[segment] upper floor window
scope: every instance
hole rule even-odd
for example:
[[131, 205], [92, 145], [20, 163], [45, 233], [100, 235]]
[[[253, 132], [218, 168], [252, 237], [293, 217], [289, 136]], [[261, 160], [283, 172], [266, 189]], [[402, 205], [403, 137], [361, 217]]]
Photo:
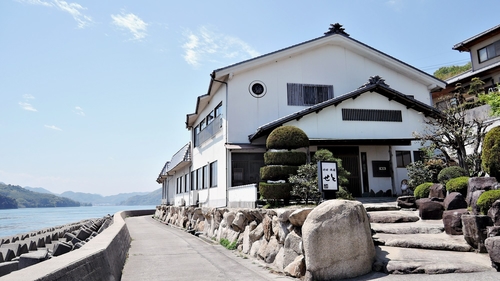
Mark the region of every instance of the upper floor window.
[[287, 83], [287, 101], [288, 105], [309, 106], [317, 104], [333, 98], [333, 85], [321, 85], [305, 84], [291, 83]]
[[500, 40], [478, 50], [478, 54], [479, 62], [481, 63], [485, 61], [493, 58], [497, 56], [500, 56]]

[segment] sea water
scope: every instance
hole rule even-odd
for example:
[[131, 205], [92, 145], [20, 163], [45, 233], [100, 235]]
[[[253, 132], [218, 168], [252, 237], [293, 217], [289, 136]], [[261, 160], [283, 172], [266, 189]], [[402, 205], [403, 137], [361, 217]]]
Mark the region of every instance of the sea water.
[[23, 234], [47, 228], [78, 222], [83, 220], [101, 218], [107, 215], [113, 215], [117, 212], [127, 210], [135, 210], [154, 209], [157, 207], [153, 205], [151, 206], [102, 206], [80, 207], [64, 207], [42, 208], [30, 208], [8, 209], [0, 210], [0, 237], [12, 236], [19, 234]]

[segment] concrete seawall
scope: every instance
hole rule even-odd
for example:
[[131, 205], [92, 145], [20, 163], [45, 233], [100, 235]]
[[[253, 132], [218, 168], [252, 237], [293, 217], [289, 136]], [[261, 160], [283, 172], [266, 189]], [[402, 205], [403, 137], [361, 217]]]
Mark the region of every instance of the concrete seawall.
[[94, 238], [79, 249], [26, 268], [21, 270], [15, 271], [2, 277], [2, 280], [8, 281], [31, 280], [47, 281], [60, 280], [68, 281], [85, 280], [103, 280], [116, 281], [121, 279], [122, 270], [126, 260], [131, 240], [131, 238], [125, 222], [126, 217], [134, 216], [153, 215], [156, 210], [137, 210], [133, 211], [125, 211], [119, 212], [114, 215], [113, 224], [109, 226], [106, 230]]

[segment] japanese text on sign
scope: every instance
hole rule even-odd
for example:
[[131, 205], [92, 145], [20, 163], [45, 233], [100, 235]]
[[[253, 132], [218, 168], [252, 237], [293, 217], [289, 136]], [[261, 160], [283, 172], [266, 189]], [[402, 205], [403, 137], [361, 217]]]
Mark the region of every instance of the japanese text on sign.
[[332, 161], [319, 161], [318, 164], [318, 187], [320, 191], [326, 190], [330, 190], [337, 191], [338, 189], [337, 163]]

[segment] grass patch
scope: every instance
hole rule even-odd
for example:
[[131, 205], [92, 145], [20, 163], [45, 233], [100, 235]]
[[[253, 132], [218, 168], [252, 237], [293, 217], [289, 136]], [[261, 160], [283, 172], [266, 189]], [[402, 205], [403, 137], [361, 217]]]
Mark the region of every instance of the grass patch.
[[237, 241], [231, 242], [227, 239], [226, 238], [222, 238], [220, 241], [220, 244], [224, 247], [229, 250], [235, 250], [237, 247]]

